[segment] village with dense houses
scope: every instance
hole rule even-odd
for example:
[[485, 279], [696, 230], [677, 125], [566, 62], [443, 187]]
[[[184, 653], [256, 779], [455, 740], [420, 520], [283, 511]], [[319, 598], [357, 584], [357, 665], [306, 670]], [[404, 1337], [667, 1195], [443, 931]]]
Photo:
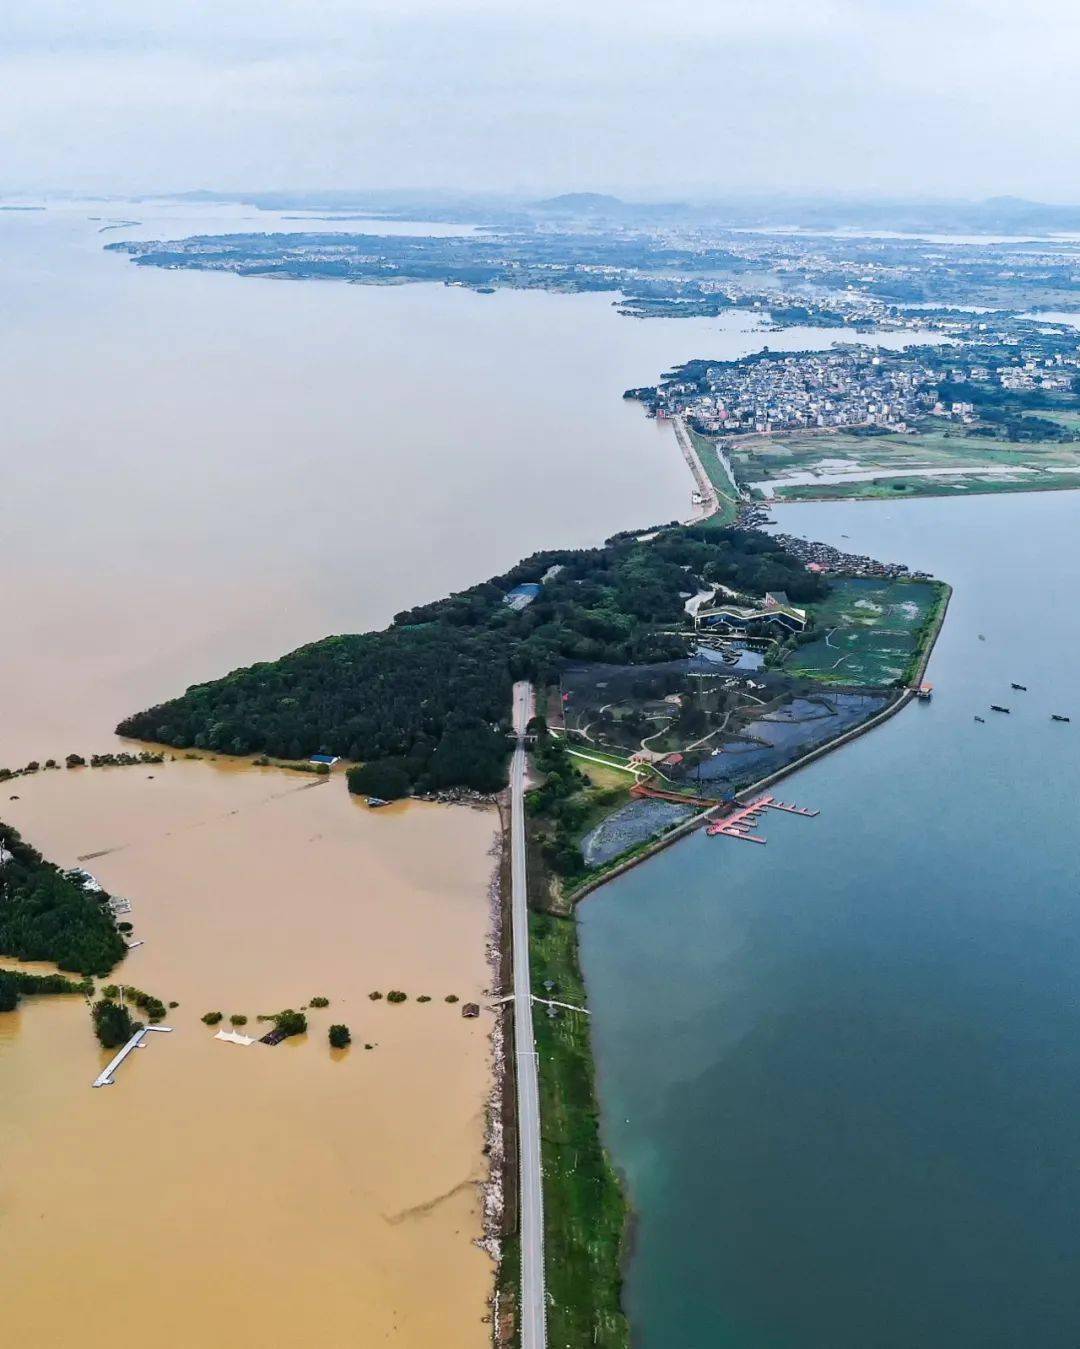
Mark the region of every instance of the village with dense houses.
[[[932, 416], [970, 425], [978, 418], [977, 402], [966, 394], [971, 386], [1048, 395], [1072, 395], [1080, 373], [1080, 352], [1019, 351], [1011, 363], [992, 365], [969, 357], [966, 361], [925, 347], [894, 353], [854, 344], [839, 344], [827, 351], [761, 355], [730, 362], [688, 362], [643, 399], [657, 416], [683, 415], [697, 430], [709, 435], [757, 434], [808, 429], [918, 431], [920, 420]], [[957, 397], [949, 396], [949, 384], [956, 386]]]

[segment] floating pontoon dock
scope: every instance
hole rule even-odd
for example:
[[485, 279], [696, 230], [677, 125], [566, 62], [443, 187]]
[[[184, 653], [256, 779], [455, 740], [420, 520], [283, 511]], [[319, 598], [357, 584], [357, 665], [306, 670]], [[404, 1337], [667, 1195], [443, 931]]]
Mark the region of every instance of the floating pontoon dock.
[[164, 1026], [145, 1026], [136, 1031], [128, 1041], [93, 1082], [92, 1087], [97, 1088], [115, 1084], [114, 1072], [134, 1049], [144, 1047], [144, 1040], [147, 1035], [154, 1032], [171, 1033], [173, 1028]]
[[716, 820], [706, 831], [709, 836], [721, 835], [738, 838], [764, 845], [768, 841], [764, 838], [749, 832], [750, 827], [756, 824], [766, 809], [773, 809], [810, 818], [816, 817], [820, 812], [778, 801], [768, 793]]

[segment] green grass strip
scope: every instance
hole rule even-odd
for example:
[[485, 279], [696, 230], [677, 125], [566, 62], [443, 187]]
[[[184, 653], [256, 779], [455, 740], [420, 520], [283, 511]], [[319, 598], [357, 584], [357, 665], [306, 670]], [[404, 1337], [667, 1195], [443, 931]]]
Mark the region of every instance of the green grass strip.
[[[551, 1346], [597, 1346], [601, 1349], [629, 1349], [629, 1328], [620, 1304], [622, 1245], [627, 1213], [621, 1187], [601, 1144], [589, 1031], [589, 1017], [560, 1009], [557, 1019], [550, 1018], [543, 1004], [534, 1006], [534, 1025], [540, 1069], [541, 1123], [545, 1213], [545, 1262], [548, 1295], [548, 1341]], [[535, 913], [530, 918], [531, 965], [534, 993], [545, 997], [544, 981], [551, 980], [557, 989], [550, 996], [575, 1006], [585, 1006], [585, 990], [579, 966], [575, 919]]]

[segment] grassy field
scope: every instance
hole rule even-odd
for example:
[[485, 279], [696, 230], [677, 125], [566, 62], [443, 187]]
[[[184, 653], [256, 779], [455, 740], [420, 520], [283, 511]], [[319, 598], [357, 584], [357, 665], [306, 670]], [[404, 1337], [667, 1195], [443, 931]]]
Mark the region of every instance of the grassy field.
[[609, 767], [577, 757], [570, 751], [571, 755], [576, 759], [576, 767], [584, 772], [593, 786], [604, 791], [616, 790], [626, 792], [634, 785], [636, 775], [614, 766]]
[[[960, 427], [943, 419], [930, 419], [919, 435], [895, 434], [867, 437], [844, 433], [797, 432], [741, 439], [728, 452], [739, 483], [761, 499], [806, 500], [841, 498], [894, 498], [900, 495], [947, 495], [959, 493], [1038, 490], [1080, 486], [1080, 442], [1009, 442], [986, 435], [966, 435]], [[850, 469], [875, 475], [855, 482], [830, 479], [830, 471], [843, 471], [834, 461], [840, 460]], [[1066, 411], [1049, 414], [1071, 429], [1080, 429], [1080, 414]], [[793, 475], [809, 476], [809, 481], [792, 481]]]
[[1072, 431], [1080, 431], [1080, 411], [1053, 408], [1055, 409], [1040, 409], [1035, 415], [1054, 421]]
[[945, 589], [935, 582], [865, 578], [834, 579], [827, 599], [812, 607], [814, 625], [821, 635], [814, 641], [791, 652], [783, 666], [787, 673], [843, 684], [880, 686], [909, 681]]
[[[601, 1349], [628, 1349], [629, 1330], [620, 1305], [620, 1261], [626, 1211], [621, 1189], [600, 1141], [587, 1015], [563, 1011], [553, 1020], [539, 1003], [534, 1009], [534, 1025], [540, 1069], [542, 1154], [544, 1177], [546, 1278], [549, 1296], [548, 1339], [551, 1346], [597, 1346]], [[530, 954], [533, 988], [543, 997], [545, 980], [554, 983], [553, 998], [577, 1006], [585, 1005], [585, 991], [578, 963], [576, 919], [534, 913], [530, 919]]]
[[1018, 478], [955, 477], [945, 478], [892, 477], [855, 483], [838, 483], [825, 486], [797, 485], [777, 492], [775, 500], [786, 502], [834, 500], [893, 500], [905, 497], [939, 497], [1005, 493], [1069, 490], [1080, 489], [1080, 473], [1061, 474], [1046, 473]]
[[634, 772], [629, 766], [629, 755], [620, 755], [607, 749], [588, 743], [568, 748], [568, 752], [579, 760], [577, 766], [591, 775], [594, 769], [601, 769], [601, 765], [594, 760], [602, 760], [603, 764], [610, 765], [611, 771], [620, 774], [618, 785], [626, 785], [626, 778]]
[[705, 471], [717, 493], [721, 510], [701, 524], [716, 527], [727, 527], [735, 522], [740, 502], [733, 490], [731, 480], [718, 457], [715, 441], [687, 427], [688, 434]]

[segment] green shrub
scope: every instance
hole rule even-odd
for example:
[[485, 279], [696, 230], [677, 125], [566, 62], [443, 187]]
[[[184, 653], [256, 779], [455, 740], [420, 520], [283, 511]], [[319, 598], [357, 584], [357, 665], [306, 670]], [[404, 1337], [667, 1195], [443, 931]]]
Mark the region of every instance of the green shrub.
[[310, 999], [310, 1006], [314, 1008], [324, 1008], [329, 1006], [329, 999], [323, 996], [317, 996]]
[[338, 1049], [342, 1049], [348, 1046], [351, 1042], [351, 1034], [347, 1025], [341, 1024], [334, 1024], [329, 1027], [328, 1035], [330, 1047]]
[[383, 994], [379, 991], [373, 991], [369, 994], [369, 998], [373, 1001], [380, 1000], [383, 998]]
[[232, 1014], [229, 1019], [231, 1024], [235, 1027], [246, 1025], [248, 1021], [248, 1017], [243, 1014]]
[[391, 990], [387, 995], [387, 1000], [392, 1003], [401, 1003], [407, 1000], [407, 994], [399, 990]]
[[459, 999], [458, 995], [454, 994], [448, 994], [444, 999], [446, 1003], [452, 1004], [457, 1003]]
[[427, 1003], [431, 1001], [430, 995], [419, 995], [417, 999], [417, 1003]]
[[213, 1011], [203, 1015], [201, 1019], [203, 1023], [209, 1026], [216, 1025], [222, 1021], [223, 1017], [223, 1013], [219, 1011]]

